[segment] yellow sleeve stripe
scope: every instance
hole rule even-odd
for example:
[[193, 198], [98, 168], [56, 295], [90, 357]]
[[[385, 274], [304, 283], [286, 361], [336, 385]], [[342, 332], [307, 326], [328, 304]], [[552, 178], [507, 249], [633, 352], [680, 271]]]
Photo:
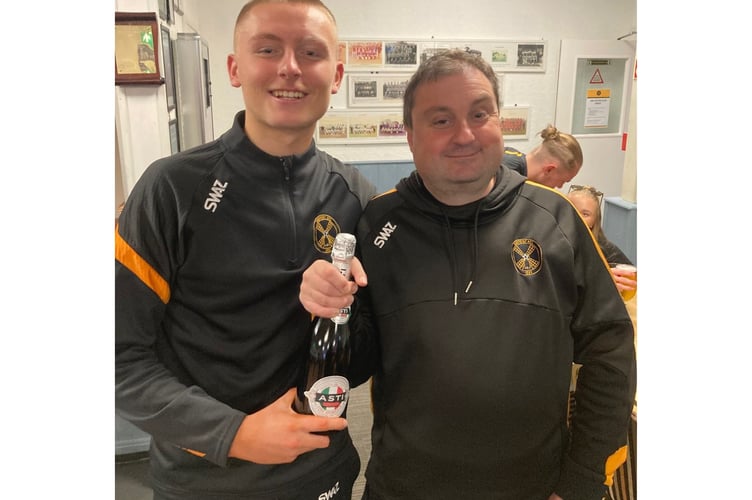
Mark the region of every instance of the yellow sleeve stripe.
[[198, 457], [203, 458], [206, 456], [206, 453], [201, 452], [186, 448], [180, 448], [183, 450]]
[[617, 450], [615, 453], [608, 457], [605, 467], [605, 471], [606, 479], [604, 483], [607, 486], [611, 486], [613, 483], [613, 478], [614, 474], [619, 467], [626, 461], [627, 457], [627, 446], [625, 445]]
[[396, 188], [392, 188], [382, 193], [380, 193], [372, 197], [371, 199], [374, 200], [383, 196], [389, 194], [396, 192]]
[[131, 271], [145, 284], [160, 297], [163, 303], [167, 304], [170, 299], [170, 289], [168, 284], [151, 265], [150, 265], [119, 235], [118, 226], [116, 226], [115, 235], [115, 259]]

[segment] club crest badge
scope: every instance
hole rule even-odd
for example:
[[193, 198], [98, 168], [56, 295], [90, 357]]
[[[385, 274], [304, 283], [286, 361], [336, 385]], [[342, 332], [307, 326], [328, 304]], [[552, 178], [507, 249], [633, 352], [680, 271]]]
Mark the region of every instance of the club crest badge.
[[514, 240], [512, 246], [511, 257], [516, 270], [520, 274], [524, 276], [531, 276], [535, 274], [541, 269], [542, 263], [542, 251], [540, 245], [532, 239], [526, 238]]
[[328, 254], [331, 253], [335, 238], [340, 231], [340, 227], [331, 215], [325, 214], [320, 214], [314, 219], [313, 226], [313, 242], [316, 249], [320, 252]]

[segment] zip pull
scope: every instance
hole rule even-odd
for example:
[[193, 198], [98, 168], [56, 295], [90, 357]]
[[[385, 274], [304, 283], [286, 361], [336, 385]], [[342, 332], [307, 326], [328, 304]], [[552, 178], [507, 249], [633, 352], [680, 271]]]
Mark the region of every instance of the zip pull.
[[468, 284], [465, 290], [466, 295], [467, 294], [473, 283], [472, 279]]
[[290, 180], [290, 170], [292, 165], [292, 161], [290, 157], [280, 157], [280, 161], [281, 161], [283, 168], [285, 182]]
[[457, 303], [457, 299], [458, 295], [457, 292], [454, 292], [454, 304], [456, 307]]

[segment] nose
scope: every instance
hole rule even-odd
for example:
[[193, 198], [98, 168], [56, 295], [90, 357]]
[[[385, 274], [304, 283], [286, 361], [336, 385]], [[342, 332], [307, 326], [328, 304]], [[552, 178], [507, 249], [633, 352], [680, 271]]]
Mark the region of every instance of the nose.
[[475, 139], [474, 133], [472, 128], [467, 120], [458, 120], [457, 123], [454, 135], [454, 139], [456, 143], [462, 144], [466, 144], [474, 141]]
[[298, 77], [302, 74], [296, 58], [294, 51], [286, 51], [280, 62], [279, 69], [279, 75], [285, 78], [291, 78]]

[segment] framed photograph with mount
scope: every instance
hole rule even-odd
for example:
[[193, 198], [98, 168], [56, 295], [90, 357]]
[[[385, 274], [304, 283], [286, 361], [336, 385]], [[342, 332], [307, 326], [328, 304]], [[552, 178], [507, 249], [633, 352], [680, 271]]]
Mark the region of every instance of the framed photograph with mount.
[[411, 73], [383, 73], [374, 72], [366, 75], [348, 75], [348, 107], [401, 107], [403, 103], [403, 98]]
[[512, 140], [528, 140], [529, 136], [528, 126], [530, 119], [530, 106], [526, 105], [519, 105], [515, 104], [508, 106], [504, 106], [500, 111], [503, 136], [505, 141]]
[[158, 85], [164, 83], [160, 72], [159, 49], [159, 30], [155, 12], [138, 13], [128, 12], [115, 12], [115, 84], [153, 84]]
[[399, 143], [406, 143], [406, 133], [403, 122], [401, 109], [397, 108], [389, 110], [373, 110], [369, 112], [352, 110], [344, 111], [331, 110], [318, 121], [317, 128], [316, 142], [322, 144], [340, 144]]

